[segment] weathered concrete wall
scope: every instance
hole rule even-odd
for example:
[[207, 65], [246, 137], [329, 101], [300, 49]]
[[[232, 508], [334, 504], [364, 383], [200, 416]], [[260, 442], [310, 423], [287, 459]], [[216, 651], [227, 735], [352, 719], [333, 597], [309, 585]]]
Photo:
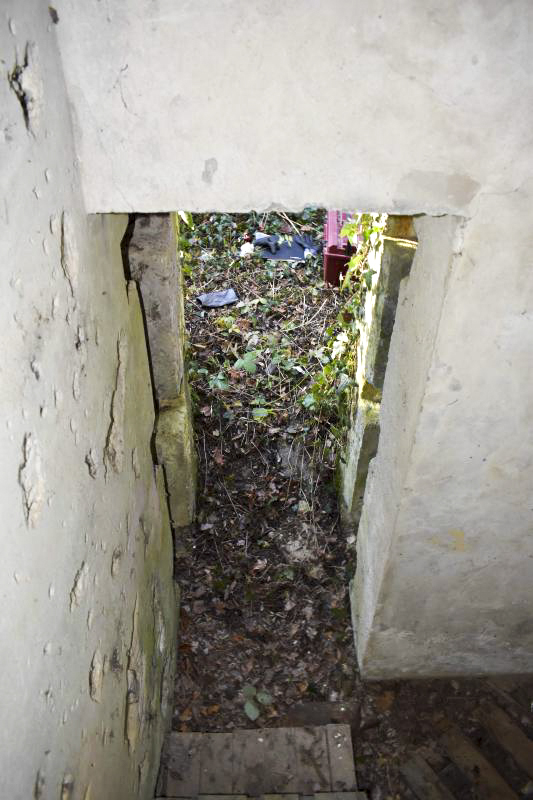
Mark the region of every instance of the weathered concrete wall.
[[138, 215], [134, 221], [129, 242], [127, 257], [131, 277], [137, 282], [142, 296], [157, 407], [155, 444], [158, 462], [163, 466], [168, 494], [171, 518], [174, 526], [181, 527], [191, 524], [194, 518], [196, 499], [196, 460], [191, 407], [187, 378], [184, 368], [184, 350], [185, 336], [183, 279], [178, 254], [176, 214]]
[[[382, 400], [380, 445], [369, 474], [358, 538], [358, 564], [353, 601], [359, 659], [367, 677], [529, 672], [533, 661], [533, 627], [531, 623], [531, 584], [533, 557], [530, 498], [532, 453], [527, 433], [533, 421], [531, 400], [533, 273], [530, 268], [533, 223], [530, 199], [524, 191], [505, 198], [484, 197], [479, 217], [465, 224], [451, 217], [418, 220], [419, 249], [399, 302]], [[491, 251], [498, 236], [506, 245], [505, 261], [495, 261]]]
[[120, 2], [58, 0], [58, 29], [75, 120], [87, 207], [92, 211], [146, 211], [266, 208], [273, 204], [296, 209], [305, 203], [381, 211], [466, 213], [479, 191], [507, 192], [521, 185], [530, 171], [530, 140], [533, 87], [530, 77], [533, 6], [528, 0], [449, 0], [445, 3], [411, 0], [399, 4], [384, 0], [217, 0], [131, 0]]
[[46, 4], [6, 2], [2, 6], [0, 34], [3, 61], [0, 84], [0, 164], [3, 195], [0, 212], [2, 356], [0, 390], [1, 418], [0, 499], [2, 523], [0, 650], [3, 658], [0, 673], [0, 797], [12, 800], [124, 799], [152, 797], [164, 724], [168, 720], [175, 652], [176, 601], [172, 579], [172, 541], [161, 476], [154, 473], [150, 450], [154, 412], [141, 309], [135, 285], [125, 281], [120, 251], [126, 217], [87, 217], [82, 204], [64, 81], [55, 38], [55, 28]]

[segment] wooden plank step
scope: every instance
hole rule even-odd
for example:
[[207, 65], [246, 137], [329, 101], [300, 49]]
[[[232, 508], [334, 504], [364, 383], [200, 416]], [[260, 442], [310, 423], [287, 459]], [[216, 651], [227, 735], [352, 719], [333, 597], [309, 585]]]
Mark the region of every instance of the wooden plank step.
[[332, 788], [332, 782], [326, 729], [323, 725], [314, 727], [292, 728], [294, 739], [296, 758], [295, 764], [294, 791], [307, 795], [317, 792], [330, 792]]
[[443, 736], [441, 740], [449, 756], [459, 768], [472, 782], [476, 786], [480, 788], [483, 792], [482, 796], [484, 800], [518, 800], [518, 797], [492, 765], [486, 759], [474, 744], [459, 731], [453, 724]]
[[357, 788], [349, 725], [328, 725], [293, 728], [277, 728], [240, 730], [229, 733], [202, 734], [198, 733], [172, 733], [166, 744], [166, 768], [164, 762], [157, 794], [169, 798], [186, 798], [202, 796], [253, 796], [283, 794], [286, 799], [288, 795], [313, 795], [317, 793], [337, 793], [342, 794], [354, 792]]
[[502, 679], [491, 678], [486, 680], [486, 685], [492, 692], [498, 696], [499, 702], [506, 706], [507, 710], [511, 711], [511, 713], [519, 719], [525, 719], [528, 725], [533, 728], [533, 715], [531, 706], [525, 707], [513, 697], [509, 690], [509, 681]]
[[[231, 733], [216, 733], [212, 734], [204, 734], [202, 746], [199, 785], [199, 793], [206, 796], [214, 791], [222, 795], [230, 795], [235, 793], [233, 782], [233, 748], [234, 738]], [[216, 773], [215, 773], [212, 765], [216, 765]]]
[[201, 733], [184, 733], [176, 737], [171, 737], [171, 744], [167, 752], [168, 758], [166, 771], [163, 779], [162, 794], [169, 796], [182, 796], [187, 797], [199, 795], [200, 777], [200, 768], [201, 748], [205, 740]]
[[341, 794], [348, 792], [357, 788], [356, 783], [354, 767], [354, 762], [350, 729], [348, 725], [338, 725], [330, 724], [326, 726], [326, 733], [330, 764], [331, 780], [331, 788], [332, 792], [337, 792]]
[[498, 705], [486, 703], [477, 709], [475, 715], [479, 722], [490, 731], [498, 742], [512, 757], [516, 763], [529, 777], [533, 779], [533, 742], [526, 735]]
[[[295, 739], [292, 728], [278, 729], [244, 730], [233, 733], [234, 742], [233, 781], [234, 792], [254, 796], [269, 793], [298, 793], [298, 771]], [[210, 767], [216, 780], [218, 765], [211, 763]]]
[[400, 768], [401, 772], [410, 788], [420, 800], [456, 800], [446, 786], [440, 781], [437, 775], [425, 760], [419, 753], [415, 753], [411, 759]]

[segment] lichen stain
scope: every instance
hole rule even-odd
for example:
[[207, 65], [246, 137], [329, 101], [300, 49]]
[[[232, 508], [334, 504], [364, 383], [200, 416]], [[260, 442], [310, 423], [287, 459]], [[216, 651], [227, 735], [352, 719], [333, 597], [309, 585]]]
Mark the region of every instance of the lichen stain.
[[40, 452], [38, 443], [35, 437], [29, 432], [24, 438], [23, 445], [23, 462], [19, 470], [19, 483], [22, 489], [23, 501], [23, 509], [27, 525], [32, 528], [36, 526], [45, 500], [45, 484], [42, 469]]
[[124, 454], [124, 419], [126, 384], [126, 372], [128, 348], [126, 336], [124, 331], [120, 331], [117, 342], [117, 349], [118, 359], [115, 386], [112, 398], [110, 415], [111, 419], [104, 454], [104, 461], [106, 468], [110, 467], [117, 473], [121, 473], [123, 468]]

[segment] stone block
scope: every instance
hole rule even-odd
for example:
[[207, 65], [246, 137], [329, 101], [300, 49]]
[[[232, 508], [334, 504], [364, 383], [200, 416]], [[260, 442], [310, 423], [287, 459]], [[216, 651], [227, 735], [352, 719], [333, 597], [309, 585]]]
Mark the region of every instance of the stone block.
[[190, 399], [187, 381], [183, 378], [181, 394], [173, 403], [161, 408], [157, 418], [155, 442], [158, 461], [164, 467], [171, 519], [175, 527], [182, 527], [190, 524], [193, 520], [195, 509], [196, 479], [196, 460]]
[[360, 399], [351, 428], [349, 432], [346, 450], [347, 460], [341, 467], [341, 515], [344, 525], [348, 528], [357, 526], [360, 519], [369, 464], [376, 454], [379, 440], [379, 423], [380, 403]]
[[127, 252], [128, 264], [131, 278], [137, 282], [141, 292], [155, 393], [159, 406], [169, 403], [179, 397], [184, 371], [183, 348], [184, 337], [183, 294], [180, 265], [178, 261], [176, 228], [173, 214], [152, 214], [136, 216]]
[[[390, 235], [396, 233], [397, 228], [401, 234], [410, 233], [406, 223], [401, 225], [390, 222], [386, 228], [381, 255], [371, 267], [376, 270], [371, 290], [367, 294], [365, 306], [365, 315], [358, 348], [358, 367], [357, 376], [360, 387], [365, 382], [377, 390], [382, 392], [390, 344], [396, 313], [400, 284], [402, 280], [408, 276], [416, 249], [416, 243], [406, 238], [396, 238]], [[392, 221], [405, 219], [392, 217]]]
[[387, 218], [386, 226], [384, 234], [388, 237], [396, 239], [401, 239], [410, 241], [417, 243], [417, 238], [413, 216], [409, 215], [389, 215]]
[[367, 302], [370, 306], [369, 323], [362, 332], [359, 344], [359, 375], [363, 375], [365, 380], [377, 389], [383, 390], [389, 350], [401, 281], [408, 276], [416, 249], [416, 245], [406, 241], [385, 238], [378, 277], [368, 296]]

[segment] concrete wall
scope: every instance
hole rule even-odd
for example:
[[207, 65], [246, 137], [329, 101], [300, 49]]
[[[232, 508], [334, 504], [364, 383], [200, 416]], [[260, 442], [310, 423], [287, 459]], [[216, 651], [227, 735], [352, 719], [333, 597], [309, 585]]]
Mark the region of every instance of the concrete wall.
[[169, 718], [175, 653], [176, 600], [172, 580], [172, 543], [162, 476], [154, 472], [150, 451], [154, 412], [141, 310], [135, 285], [125, 282], [120, 248], [127, 217], [86, 216], [82, 201], [65, 88], [52, 19], [47, 4], [7, 2], [1, 11], [0, 150], [2, 201], [0, 205], [1, 317], [2, 321], [0, 483], [2, 529], [0, 647], [0, 797], [12, 800], [68, 800], [152, 798], [164, 725]]

